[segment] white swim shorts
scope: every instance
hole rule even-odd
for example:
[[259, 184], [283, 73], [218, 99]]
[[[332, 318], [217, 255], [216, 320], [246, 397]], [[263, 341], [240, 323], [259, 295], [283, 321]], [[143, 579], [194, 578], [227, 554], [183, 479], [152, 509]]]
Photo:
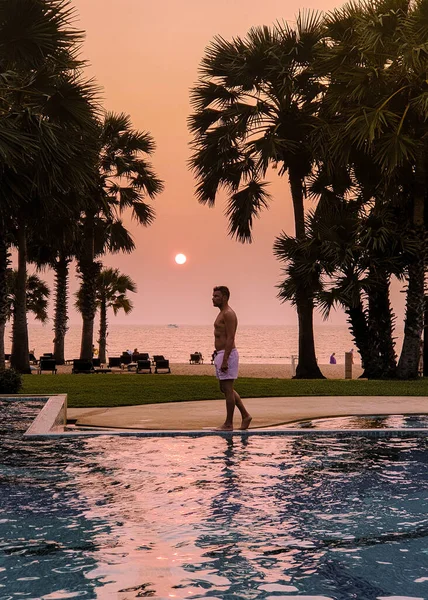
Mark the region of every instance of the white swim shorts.
[[238, 378], [239, 356], [238, 352], [236, 348], [233, 348], [229, 356], [228, 363], [228, 367], [227, 371], [221, 371], [221, 367], [223, 360], [224, 354], [224, 350], [218, 351], [214, 359], [214, 363], [216, 370], [216, 375], [219, 380], [234, 380]]

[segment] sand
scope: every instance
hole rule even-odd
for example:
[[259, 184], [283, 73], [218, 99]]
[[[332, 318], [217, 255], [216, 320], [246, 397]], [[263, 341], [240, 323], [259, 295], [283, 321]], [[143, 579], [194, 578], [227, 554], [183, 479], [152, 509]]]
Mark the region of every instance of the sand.
[[[245, 377], [268, 378], [292, 378], [292, 368], [290, 364], [243, 364], [241, 363], [239, 367], [239, 377]], [[214, 375], [214, 366], [210, 364], [200, 364], [192, 365], [184, 363], [170, 363], [171, 373], [177, 375]], [[332, 365], [320, 365], [321, 372], [329, 379], [343, 379], [345, 375], [345, 368], [344, 364], [340, 364]], [[363, 371], [360, 365], [353, 365], [353, 378], [358, 378]], [[72, 367], [68, 365], [58, 367], [58, 374], [65, 373], [71, 373]], [[130, 375], [125, 367], [125, 370], [113, 369], [113, 374]]]

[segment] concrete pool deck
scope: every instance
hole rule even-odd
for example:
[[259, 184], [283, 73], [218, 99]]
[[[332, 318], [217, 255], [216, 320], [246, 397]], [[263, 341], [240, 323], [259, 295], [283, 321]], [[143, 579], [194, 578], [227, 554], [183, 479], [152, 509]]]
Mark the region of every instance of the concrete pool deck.
[[[423, 396], [344, 396], [336, 397], [326, 396], [310, 397], [245, 398], [244, 403], [253, 418], [251, 425], [251, 429], [268, 427], [303, 419], [338, 416], [388, 414], [428, 414], [428, 398]], [[225, 415], [225, 399], [144, 405], [126, 406], [107, 408], [67, 408], [67, 418], [76, 422], [76, 426], [143, 430], [180, 430], [184, 431], [218, 427], [223, 423]], [[239, 410], [235, 409], [235, 428], [239, 428], [240, 424]]]

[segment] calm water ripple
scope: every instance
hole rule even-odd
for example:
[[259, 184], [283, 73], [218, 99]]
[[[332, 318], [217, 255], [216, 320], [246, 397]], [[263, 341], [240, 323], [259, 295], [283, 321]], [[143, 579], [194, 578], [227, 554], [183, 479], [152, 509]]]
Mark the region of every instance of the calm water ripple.
[[[140, 352], [147, 352], [151, 355], [162, 354], [173, 363], [187, 362], [191, 352], [201, 351], [207, 362], [213, 351], [213, 325], [190, 326], [181, 324], [176, 328], [171, 328], [166, 325], [116, 325], [113, 321], [109, 326], [108, 346], [107, 351], [110, 356], [119, 356], [125, 349], [138, 347]], [[254, 364], [290, 364], [291, 354], [297, 355], [298, 343], [298, 327], [293, 325], [275, 326], [253, 326], [240, 324], [237, 334], [237, 341], [241, 363]], [[315, 326], [315, 339], [317, 356], [319, 364], [328, 364], [331, 352], [335, 352], [339, 363], [344, 363], [344, 353], [354, 345], [347, 326]], [[52, 325], [30, 324], [29, 329], [30, 348], [34, 349], [37, 358], [45, 352], [52, 352]], [[80, 357], [81, 326], [71, 324], [65, 339], [65, 352], [67, 360]], [[6, 352], [10, 352], [9, 338], [11, 330], [7, 329], [5, 338], [6, 344]], [[397, 331], [397, 353], [401, 345], [401, 333]]]
[[42, 403], [1, 402], [0, 491], [0, 599], [22, 597], [34, 599], [73, 598], [130, 600], [135, 598], [248, 599], [298, 598], [329, 599], [428, 598], [428, 491], [427, 442], [422, 438], [405, 439], [272, 437], [173, 439], [155, 439], [102, 437], [40, 442], [24, 440], [22, 434]]

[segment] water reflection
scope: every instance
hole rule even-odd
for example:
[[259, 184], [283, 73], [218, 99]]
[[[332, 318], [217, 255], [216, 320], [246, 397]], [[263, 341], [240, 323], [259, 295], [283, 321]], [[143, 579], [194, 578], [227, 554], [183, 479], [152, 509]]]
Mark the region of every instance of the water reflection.
[[0, 598], [24, 597], [29, 598], [60, 598], [71, 597], [94, 598], [93, 590], [98, 584], [97, 580], [89, 583], [85, 575], [95, 563], [90, 554], [95, 550], [94, 533], [101, 524], [94, 524], [82, 517], [83, 506], [76, 487], [65, 472], [68, 464], [74, 461], [82, 446], [77, 440], [71, 445], [45, 441], [36, 443], [23, 439], [22, 435], [43, 405], [43, 401], [30, 402], [23, 405], [15, 401], [11, 402], [0, 401], [0, 423], [2, 438], [0, 446]]
[[[367, 438], [262, 437], [222, 438], [119, 438], [105, 437], [53, 443], [15, 442], [10, 449], [14, 460], [3, 453], [0, 474], [12, 476], [12, 467], [19, 470], [9, 482], [10, 503], [0, 499], [1, 511], [14, 521], [25, 519], [19, 534], [8, 525], [14, 551], [8, 555], [1, 547], [0, 582], [13, 594], [29, 589], [43, 591], [33, 597], [65, 598], [76, 592], [87, 598], [129, 600], [142, 597], [210, 599], [325, 598], [374, 600], [382, 596], [423, 596], [420, 586], [427, 582], [426, 543], [428, 532], [428, 469], [426, 465], [427, 443], [422, 438], [382, 440]], [[24, 560], [26, 577], [40, 576], [42, 584], [24, 584], [17, 576]], [[62, 576], [56, 585], [51, 572]], [[26, 482], [24, 495], [19, 482], [23, 478]], [[46, 487], [39, 473], [47, 475]]]
[[294, 429], [389, 429], [428, 428], [428, 415], [420, 414], [415, 414], [401, 415], [397, 414], [395, 415], [358, 415], [337, 417], [321, 418], [308, 420], [308, 419], [285, 424], [281, 428]]

